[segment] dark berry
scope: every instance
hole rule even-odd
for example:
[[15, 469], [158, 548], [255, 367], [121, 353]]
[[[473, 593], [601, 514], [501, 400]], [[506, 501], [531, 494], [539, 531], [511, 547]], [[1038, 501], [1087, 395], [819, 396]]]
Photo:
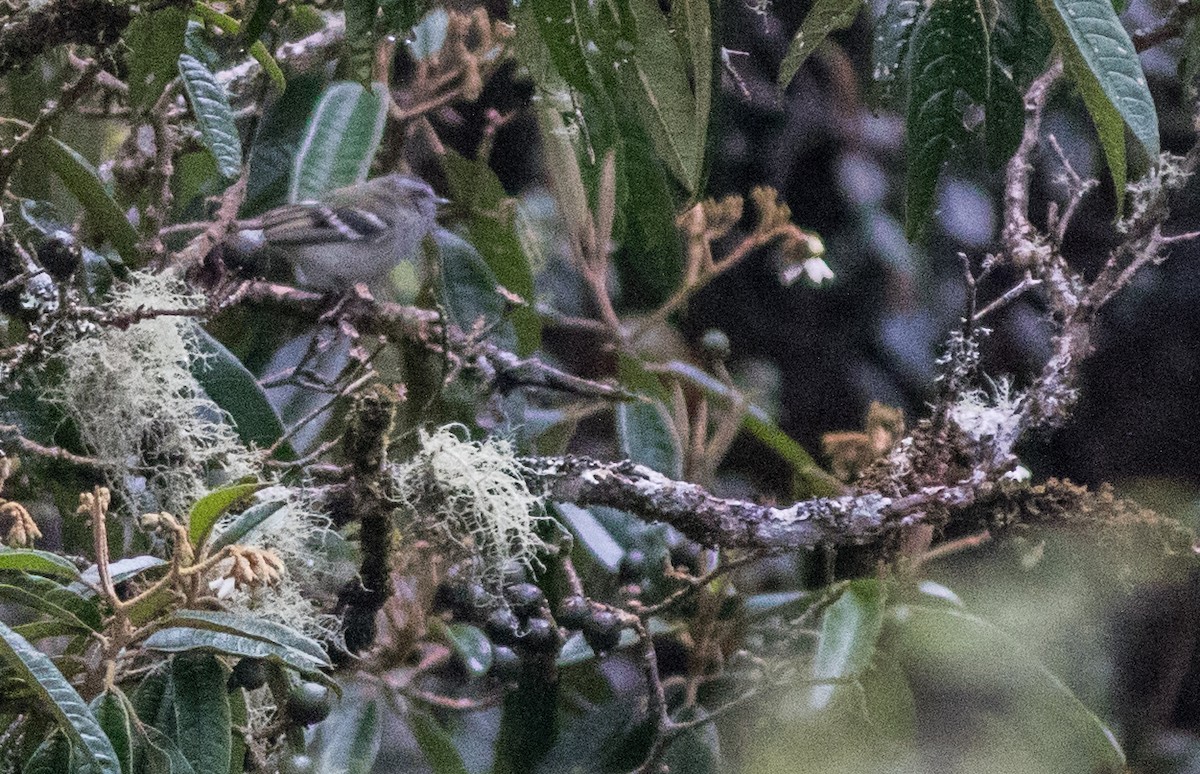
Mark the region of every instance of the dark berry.
[[501, 682], [510, 682], [516, 680], [520, 674], [521, 662], [519, 656], [512, 648], [501, 646], [493, 646], [493, 659], [490, 674]]
[[293, 722], [299, 725], [311, 725], [320, 722], [326, 718], [332, 709], [333, 702], [330, 689], [325, 686], [315, 682], [303, 682], [293, 687], [290, 692], [287, 704], [288, 715]]
[[545, 596], [542, 590], [533, 583], [522, 583], [510, 587], [505, 590], [505, 595], [510, 604], [510, 608], [522, 619], [527, 619], [539, 612], [545, 602]]
[[511, 646], [517, 643], [517, 634], [520, 623], [516, 616], [509, 609], [501, 608], [494, 611], [487, 619], [484, 625], [485, 630], [494, 645]]
[[560, 636], [558, 630], [551, 621], [544, 618], [530, 618], [525, 630], [520, 636], [519, 643], [521, 649], [531, 654], [552, 654], [557, 652], [560, 644]]
[[619, 643], [622, 626], [619, 617], [611, 611], [603, 609], [597, 609], [589, 616], [582, 630], [585, 640], [599, 656], [614, 649]]
[[636, 583], [645, 577], [647, 562], [646, 554], [637, 548], [627, 552], [620, 562], [618, 573], [618, 579], [623, 584]]
[[231, 684], [250, 690], [254, 690], [263, 686], [266, 681], [266, 665], [262, 659], [247, 657], [239, 660], [232, 669]]
[[561, 602], [558, 609], [557, 622], [562, 626], [572, 630], [579, 630], [583, 628], [587, 619], [591, 613], [591, 607], [586, 597], [575, 595], [564, 598]]

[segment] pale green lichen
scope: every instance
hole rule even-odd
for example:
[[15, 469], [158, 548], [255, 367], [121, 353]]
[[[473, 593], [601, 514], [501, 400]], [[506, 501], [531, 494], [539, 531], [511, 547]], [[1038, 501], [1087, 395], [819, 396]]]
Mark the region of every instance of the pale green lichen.
[[510, 442], [497, 437], [478, 442], [460, 439], [458, 432], [466, 432], [463, 427], [448, 426], [420, 436], [420, 449], [409, 462], [393, 466], [392, 476], [400, 519], [420, 530], [445, 537], [453, 547], [473, 557], [477, 577], [489, 591], [498, 595], [506, 572], [515, 567], [534, 568], [545, 545], [536, 532], [540, 523], [550, 518], [544, 514], [542, 498], [530, 492]]
[[[57, 356], [63, 376], [47, 393], [72, 418], [91, 453], [110, 464], [110, 482], [133, 512], [166, 511], [181, 515], [214, 484], [252, 474], [258, 470], [257, 457], [241, 443], [223, 411], [205, 395], [191, 369], [199, 356], [196, 345], [197, 322], [188, 316], [161, 316], [139, 321], [125, 328], [103, 327], [62, 347]], [[198, 310], [204, 303], [204, 296], [188, 292], [180, 282], [141, 271], [115, 290], [104, 311], [115, 315], [132, 313], [140, 309]]]
[[989, 390], [977, 388], [963, 391], [949, 410], [949, 418], [969, 437], [978, 442], [1002, 445], [1009, 449], [1020, 431], [1020, 423], [1025, 395], [1013, 389], [1008, 379], [1002, 378], [991, 384]]
[[[340, 636], [340, 621], [337, 616], [320, 612], [319, 601], [321, 587], [336, 587], [350, 579], [338, 573], [338, 567], [319, 549], [337, 539], [328, 516], [320, 511], [303, 491], [279, 486], [259, 492], [260, 501], [283, 500], [285, 504], [238, 543], [272, 551], [283, 561], [285, 572], [277, 583], [249, 588], [233, 588], [223, 600], [226, 609], [279, 623], [319, 640], [336, 642]], [[228, 516], [214, 531], [217, 536], [237, 518]], [[211, 575], [211, 580], [219, 581], [223, 574], [219, 565]]]

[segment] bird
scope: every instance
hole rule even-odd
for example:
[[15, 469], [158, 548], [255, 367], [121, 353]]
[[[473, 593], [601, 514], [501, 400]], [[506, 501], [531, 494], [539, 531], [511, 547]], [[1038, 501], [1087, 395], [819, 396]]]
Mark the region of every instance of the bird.
[[244, 247], [263, 249], [284, 254], [297, 270], [300, 284], [311, 289], [330, 292], [346, 292], [359, 283], [377, 287], [400, 262], [416, 259], [422, 241], [437, 225], [438, 208], [449, 201], [438, 195], [426, 181], [406, 174], [392, 173], [331, 191], [320, 200], [303, 201], [278, 207], [240, 224], [239, 243]]

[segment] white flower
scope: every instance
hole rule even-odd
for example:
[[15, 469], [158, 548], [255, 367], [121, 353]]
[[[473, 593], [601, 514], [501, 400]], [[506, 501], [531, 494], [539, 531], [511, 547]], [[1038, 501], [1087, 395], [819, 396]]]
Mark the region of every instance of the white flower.
[[1031, 471], [1023, 465], [1017, 465], [1013, 470], [1004, 474], [1002, 479], [1022, 483], [1029, 481], [1031, 478]]
[[835, 274], [824, 260], [818, 257], [813, 257], [804, 261], [802, 265], [802, 269], [806, 277], [814, 284], [819, 285], [828, 280], [834, 279]]

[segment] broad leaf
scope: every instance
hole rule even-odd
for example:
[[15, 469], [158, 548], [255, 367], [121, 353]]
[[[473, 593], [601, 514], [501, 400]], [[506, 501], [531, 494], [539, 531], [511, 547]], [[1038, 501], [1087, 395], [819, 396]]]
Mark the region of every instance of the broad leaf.
[[255, 0], [252, 11], [246, 18], [241, 30], [242, 42], [249, 44], [257, 42], [270, 23], [271, 18], [279, 8], [282, 0]]
[[791, 82], [805, 59], [823, 43], [830, 33], [849, 27], [853, 22], [863, 4], [863, 0], [816, 0], [805, 16], [800, 28], [790, 43], [789, 48], [780, 66], [778, 81], [781, 86], [785, 87]]
[[872, 71], [875, 99], [880, 104], [891, 105], [899, 101], [902, 95], [898, 93], [904, 81], [902, 70], [914, 24], [922, 7], [920, 0], [887, 0], [883, 13], [875, 22], [872, 52]]
[[1063, 56], [1066, 69], [1078, 87], [1095, 124], [1112, 172], [1120, 210], [1125, 187], [1125, 155], [1123, 125], [1128, 127], [1152, 163], [1159, 153], [1159, 132], [1157, 114], [1137, 53], [1110, 0], [1038, 0], [1039, 7]]
[[553, 506], [580, 544], [588, 551], [592, 558], [611, 573], [616, 573], [626, 552], [623, 548], [589, 510], [569, 503], [558, 503]]
[[66, 735], [60, 729], [55, 729], [35, 750], [30, 758], [21, 769], [22, 774], [62, 774], [75, 771], [72, 760], [71, 744]]
[[693, 119], [696, 146], [703, 152], [707, 145], [714, 78], [718, 60], [713, 38], [712, 19], [714, 5], [710, 5], [710, 0], [677, 0], [672, 2], [669, 20], [684, 55], [695, 99]]
[[180, 54], [178, 61], [178, 67], [192, 111], [200, 128], [204, 142], [216, 161], [218, 170], [227, 180], [240, 176], [242, 163], [241, 141], [224, 88], [202, 62], [188, 54]]
[[267, 485], [259, 482], [251, 482], [226, 486], [211, 492], [200, 499], [192, 506], [188, 518], [189, 538], [193, 546], [199, 546], [206, 540], [213, 526], [230, 508], [249, 497]]
[[[1063, 683], [1023, 649], [1017, 640], [989, 622], [949, 606], [899, 605], [889, 611], [887, 629], [888, 646], [906, 672], [931, 694], [967, 692], [978, 700], [971, 704], [987, 714], [986, 722], [994, 737], [1018, 743], [1022, 750], [1005, 743], [1003, 755], [1038, 761], [1047, 771], [1088, 773], [1124, 771], [1124, 756], [1111, 731], [1071, 693]], [[995, 736], [1003, 727], [1008, 733], [1003, 736]], [[1008, 707], [1007, 712], [997, 713], [997, 707]], [[970, 705], [963, 712], [972, 712]]]
[[[255, 378], [230, 351], [208, 333], [196, 327], [193, 340], [198, 356], [192, 360], [192, 372], [208, 397], [227, 413], [241, 441], [268, 449], [284, 435], [283, 423]], [[275, 451], [278, 459], [294, 459], [294, 453], [286, 443]]]
[[512, 319], [517, 337], [519, 355], [531, 355], [540, 345], [541, 335], [540, 319], [534, 310], [534, 281], [530, 263], [516, 229], [516, 200], [508, 196], [496, 175], [487, 164], [466, 158], [448, 149], [441, 159], [454, 202], [467, 213], [467, 227], [471, 242], [477, 249], [502, 286], [521, 297], [527, 305], [513, 311]]
[[211, 651], [236, 657], [271, 658], [307, 676], [317, 676], [325, 665], [295, 649], [270, 642], [217, 631], [183, 626], [160, 629], [143, 643], [146, 648], [163, 652], [178, 653], [190, 651]]
[[126, 774], [133, 774], [134, 757], [133, 732], [127, 702], [120, 690], [114, 687], [103, 692], [91, 702], [90, 708], [98, 723], [111, 743], [117, 755], [121, 769]]
[[468, 770], [449, 736], [436, 719], [422, 711], [413, 709], [407, 715], [408, 724], [433, 774], [468, 774]]
[[80, 574], [77, 568], [67, 560], [53, 553], [32, 549], [14, 549], [0, 546], [0, 570], [14, 570], [36, 574], [71, 579], [78, 578]]
[[167, 84], [176, 76], [176, 59], [184, 49], [187, 24], [187, 13], [183, 8], [167, 6], [158, 10], [141, 12], [134, 17], [122, 36], [122, 40], [130, 50], [128, 82], [131, 102], [136, 109], [148, 109], [162, 93]]
[[316, 641], [289, 627], [255, 616], [215, 611], [181, 610], [175, 612], [166, 623], [173, 626], [185, 626], [232, 634], [271, 643], [297, 651], [300, 655], [323, 667], [331, 666], [324, 648]]
[[72, 744], [76, 758], [96, 774], [122, 774], [116, 751], [88, 708], [75, 690], [54, 665], [48, 656], [34, 647], [0, 620], [0, 665], [21, 678], [38, 696], [40, 709], [53, 716]]
[[357, 82], [341, 81], [328, 86], [310, 118], [296, 157], [289, 193], [289, 202], [317, 199], [331, 190], [364, 181], [381, 140], [387, 114], [389, 97], [383, 84], [373, 84], [371, 92]]
[[477, 627], [461, 623], [454, 623], [445, 626], [445, 635], [452, 649], [462, 662], [471, 678], [478, 679], [487, 674], [492, 664], [493, 656], [491, 643], [487, 636]]
[[967, 138], [964, 112], [972, 103], [980, 110], [988, 105], [990, 72], [988, 21], [980, 0], [936, 0], [921, 17], [912, 33], [910, 63], [910, 90], [907, 117], [907, 195], [906, 234], [911, 241], [923, 236], [932, 213], [936, 187], [941, 170], [951, 151]]
[[110, 242], [127, 265], [134, 267], [138, 266], [137, 233], [126, 217], [123, 211], [106, 189], [91, 164], [75, 150], [53, 137], [45, 137], [37, 145], [39, 153], [71, 194], [81, 204], [96, 227]]
[[[110, 563], [109, 568], [110, 574], [114, 583], [119, 583], [136, 576], [148, 570], [161, 567], [167, 564], [162, 558], [149, 555], [138, 555]], [[91, 586], [99, 585], [99, 575], [97, 565], [90, 565], [80, 576], [80, 581]]]
[[0, 599], [16, 603], [45, 614], [82, 632], [98, 631], [101, 627], [101, 615], [95, 603], [58, 584], [54, 581], [25, 573], [15, 573], [12, 577], [0, 576]]
[[360, 694], [351, 702], [343, 701], [337, 712], [317, 727], [314, 746], [320, 751], [317, 770], [322, 771], [338, 771], [347, 774], [371, 774], [382, 740], [378, 700]]
[[195, 774], [229, 774], [231, 743], [231, 715], [226, 685], [228, 676], [225, 668], [215, 656], [207, 653], [187, 653], [174, 656], [171, 663], [172, 679], [180, 695], [186, 694], [186, 700], [174, 702], [176, 729], [175, 738], [179, 748], [194, 770]]
[[434, 230], [432, 237], [436, 247], [441, 268], [442, 294], [451, 321], [467, 332], [480, 322], [490, 327], [494, 326], [491, 337], [498, 345], [510, 348], [516, 342], [512, 325], [504, 320], [505, 303], [497, 288], [498, 283], [495, 275], [474, 246], [450, 232], [440, 228]]
[[[823, 616], [817, 648], [812, 664], [812, 679], [817, 680], [853, 680], [864, 674], [871, 666], [883, 627], [886, 596], [886, 589], [883, 583], [874, 579], [852, 581]], [[810, 692], [809, 706], [815, 710], [824, 710], [839, 693], [847, 693], [844, 686], [832, 685], [817, 685]]]
[[343, 4], [346, 32], [346, 43], [340, 70], [358, 82], [366, 85], [370, 83], [374, 41], [373, 33], [379, 4], [376, 0], [346, 0]]
[[639, 362], [624, 355], [620, 362], [621, 385], [645, 395], [645, 400], [621, 402], [615, 409], [617, 439], [622, 456], [675, 479], [682, 478], [682, 443], [676, 432], [665, 404], [659, 399], [662, 389], [656, 377], [645, 370]]
[[214, 552], [227, 545], [236, 544], [285, 506], [286, 502], [276, 501], [271, 501], [255, 505], [247, 509], [230, 524], [213, 538], [211, 547]]
[[247, 749], [246, 734], [243, 730], [247, 727], [248, 714], [246, 691], [240, 687], [229, 692], [230, 717], [231, 725], [231, 745], [229, 774], [244, 774]]

